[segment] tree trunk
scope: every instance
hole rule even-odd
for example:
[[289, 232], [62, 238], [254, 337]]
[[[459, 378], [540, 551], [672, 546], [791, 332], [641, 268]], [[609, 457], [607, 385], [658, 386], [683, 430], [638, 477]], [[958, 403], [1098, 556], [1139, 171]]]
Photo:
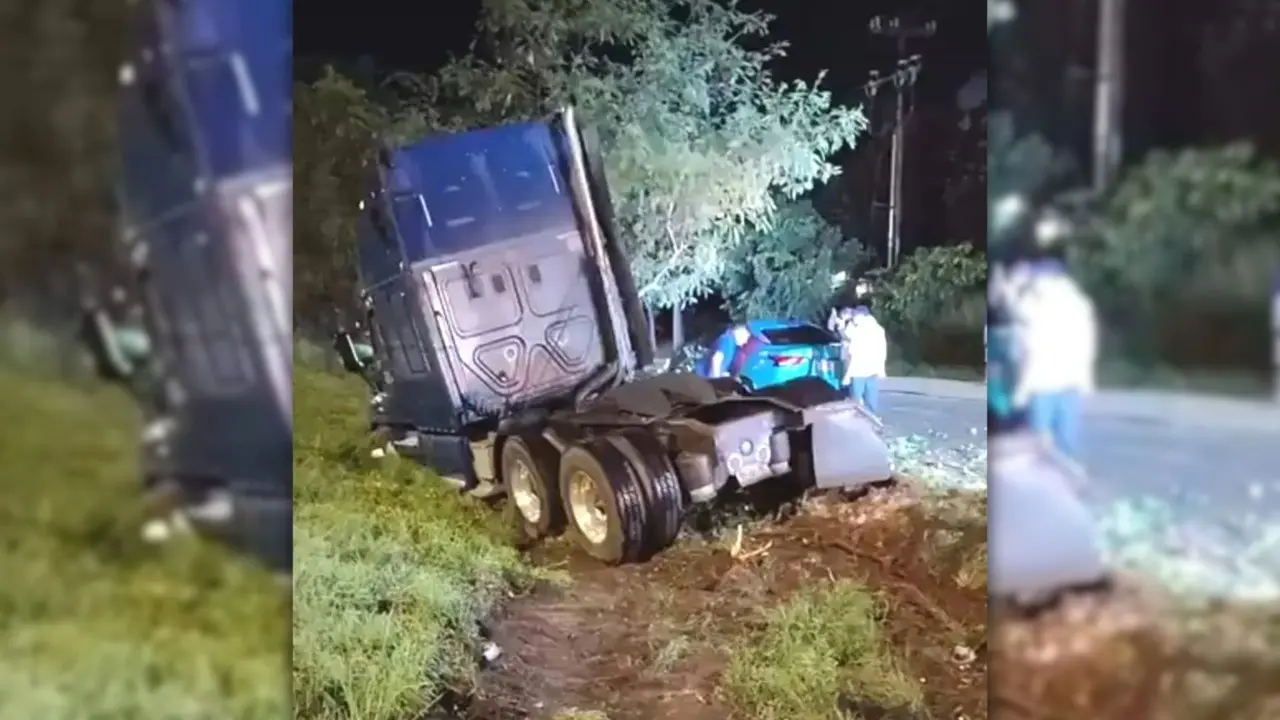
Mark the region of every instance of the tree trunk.
[[672, 337], [671, 344], [673, 353], [684, 345], [684, 325], [683, 308], [682, 304], [678, 303], [672, 306]]
[[645, 311], [648, 337], [651, 345], [656, 351], [657, 347], [656, 318], [656, 314], [652, 306], [646, 305]]

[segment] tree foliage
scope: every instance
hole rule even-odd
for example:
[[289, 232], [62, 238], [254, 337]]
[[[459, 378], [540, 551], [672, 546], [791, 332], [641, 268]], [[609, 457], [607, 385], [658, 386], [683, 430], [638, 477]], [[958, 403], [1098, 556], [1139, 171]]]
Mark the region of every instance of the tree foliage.
[[6, 3], [0, 15], [6, 36], [0, 50], [0, 83], [12, 101], [0, 117], [0, 303], [9, 295], [38, 293], [47, 298], [51, 292], [66, 294], [71, 265], [76, 261], [111, 262], [117, 227], [111, 200], [111, 180], [115, 162], [117, 70], [125, 56], [130, 4], [119, 0], [92, 3], [52, 0], [36, 4]]
[[582, 0], [490, 0], [484, 4], [481, 39], [474, 54], [454, 61], [433, 79], [416, 83], [413, 92], [445, 110], [445, 125], [475, 125], [541, 115], [561, 106], [574, 105], [600, 132], [619, 221], [642, 295], [654, 306], [670, 307], [704, 295], [723, 279], [733, 250], [751, 230], [769, 227], [776, 211], [775, 198], [794, 198], [839, 172], [828, 156], [852, 144], [866, 122], [859, 109], [834, 107], [829, 94], [814, 83], [776, 81], [765, 66], [785, 53], [785, 43], [764, 43], [771, 17], [712, 0], [621, 0], [604, 4]]
[[993, 112], [988, 119], [988, 164], [987, 171], [989, 204], [1013, 192], [1033, 194], [1040, 190], [1058, 185], [1069, 179], [1076, 168], [1075, 160], [1053, 146], [1043, 137], [1034, 133], [1018, 135], [1011, 112]]
[[730, 255], [721, 293], [725, 296], [727, 308], [735, 318], [762, 317], [818, 319], [826, 314], [835, 292], [829, 281], [837, 272], [848, 272], [865, 263], [869, 255], [857, 241], [844, 238], [840, 230], [822, 218], [809, 201], [798, 201], [781, 206], [771, 228], [749, 233]]
[[1192, 368], [1265, 368], [1267, 361], [1267, 302], [1280, 262], [1280, 164], [1258, 157], [1249, 146], [1241, 144], [1224, 147], [1152, 153], [1144, 162], [1128, 170], [1076, 239], [1071, 259], [1078, 275], [1098, 304], [1109, 330], [1109, 353], [1143, 365], [1161, 364]]
[[985, 319], [987, 264], [986, 256], [967, 242], [956, 246], [919, 248], [893, 268], [869, 273], [873, 309], [881, 320], [900, 334], [919, 335], [937, 326], [957, 327], [979, 331]]
[[1076, 261], [1083, 276], [1089, 279], [1099, 293], [1123, 295], [1126, 304], [1138, 304], [1150, 310], [1177, 298], [1236, 305], [1258, 304], [1268, 296], [1280, 261], [1280, 163], [1258, 157], [1250, 145], [1238, 144], [1217, 148], [1152, 153], [1143, 163], [1127, 171], [1082, 239]]
[[369, 192], [370, 172], [379, 144], [421, 135], [428, 120], [416, 112], [396, 112], [371, 100], [366, 90], [329, 68], [315, 83], [295, 85], [294, 174], [296, 196], [304, 199], [305, 209], [294, 214], [295, 323], [301, 327], [320, 320], [334, 306], [342, 307], [354, 299], [355, 260], [354, 255], [355, 222], [361, 199]]

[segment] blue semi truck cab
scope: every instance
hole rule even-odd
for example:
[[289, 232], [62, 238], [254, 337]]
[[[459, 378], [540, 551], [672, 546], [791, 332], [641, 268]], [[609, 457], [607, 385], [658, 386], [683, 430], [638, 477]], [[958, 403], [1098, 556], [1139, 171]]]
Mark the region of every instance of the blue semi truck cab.
[[632, 562], [660, 550], [675, 540], [687, 505], [711, 500], [726, 489], [789, 476], [822, 486], [854, 487], [889, 479], [888, 453], [873, 421], [826, 382], [809, 378], [752, 394], [729, 379], [714, 382], [686, 373], [646, 374], [653, 357], [644, 313], [618, 231], [597, 137], [568, 108], [548, 119], [430, 137], [381, 152], [372, 191], [362, 200], [356, 240], [359, 286], [370, 338], [365, 354], [347, 332], [336, 333], [335, 346], [347, 369], [365, 377], [371, 389], [371, 427], [394, 452], [415, 458], [463, 490], [481, 496], [507, 495], [525, 532], [537, 538], [572, 528], [587, 552], [607, 562]]
[[137, 3], [132, 50], [119, 72], [120, 169], [117, 185], [121, 213], [120, 256], [136, 291], [114, 304], [86, 286], [83, 293], [83, 336], [102, 375], [133, 390], [144, 411], [142, 474], [148, 498], [158, 514], [183, 513], [193, 524], [287, 572], [291, 563], [292, 405], [292, 230], [291, 5], [283, 0], [194, 0]]

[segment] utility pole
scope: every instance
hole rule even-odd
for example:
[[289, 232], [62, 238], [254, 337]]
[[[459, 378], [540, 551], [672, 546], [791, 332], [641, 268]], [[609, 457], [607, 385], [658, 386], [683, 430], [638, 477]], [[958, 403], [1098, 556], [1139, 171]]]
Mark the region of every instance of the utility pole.
[[1098, 0], [1097, 55], [1095, 78], [1093, 165], [1094, 190], [1101, 193], [1111, 185], [1120, 166], [1122, 147], [1121, 125], [1122, 121], [1122, 90], [1124, 51], [1124, 24], [1125, 0]]
[[872, 34], [896, 39], [898, 57], [897, 68], [893, 77], [896, 97], [895, 122], [891, 150], [891, 169], [887, 253], [886, 263], [889, 268], [896, 265], [901, 249], [902, 191], [902, 181], [905, 135], [904, 131], [906, 90], [915, 85], [921, 65], [920, 55], [907, 56], [908, 40], [926, 38], [936, 34], [936, 22], [932, 21], [921, 24], [909, 24], [897, 17], [876, 16], [869, 22], [869, 30]]

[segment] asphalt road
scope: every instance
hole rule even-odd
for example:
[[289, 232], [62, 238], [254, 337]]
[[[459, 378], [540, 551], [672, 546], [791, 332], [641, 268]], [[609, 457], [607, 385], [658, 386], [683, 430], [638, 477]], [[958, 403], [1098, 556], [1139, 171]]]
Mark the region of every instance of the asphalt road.
[[[1089, 504], [1107, 504], [1120, 498], [1154, 498], [1194, 510], [1198, 520], [1227, 528], [1243, 528], [1265, 518], [1280, 520], [1280, 404], [1266, 401], [1253, 402], [1205, 396], [1129, 391], [1103, 391], [1088, 400], [1085, 411], [1084, 432], [1085, 464], [1091, 479], [1084, 491]], [[941, 442], [976, 442], [969, 428], [977, 428], [978, 437], [985, 435], [985, 387], [979, 383], [917, 378], [889, 378], [882, 389], [882, 413], [894, 433], [945, 434]]]

